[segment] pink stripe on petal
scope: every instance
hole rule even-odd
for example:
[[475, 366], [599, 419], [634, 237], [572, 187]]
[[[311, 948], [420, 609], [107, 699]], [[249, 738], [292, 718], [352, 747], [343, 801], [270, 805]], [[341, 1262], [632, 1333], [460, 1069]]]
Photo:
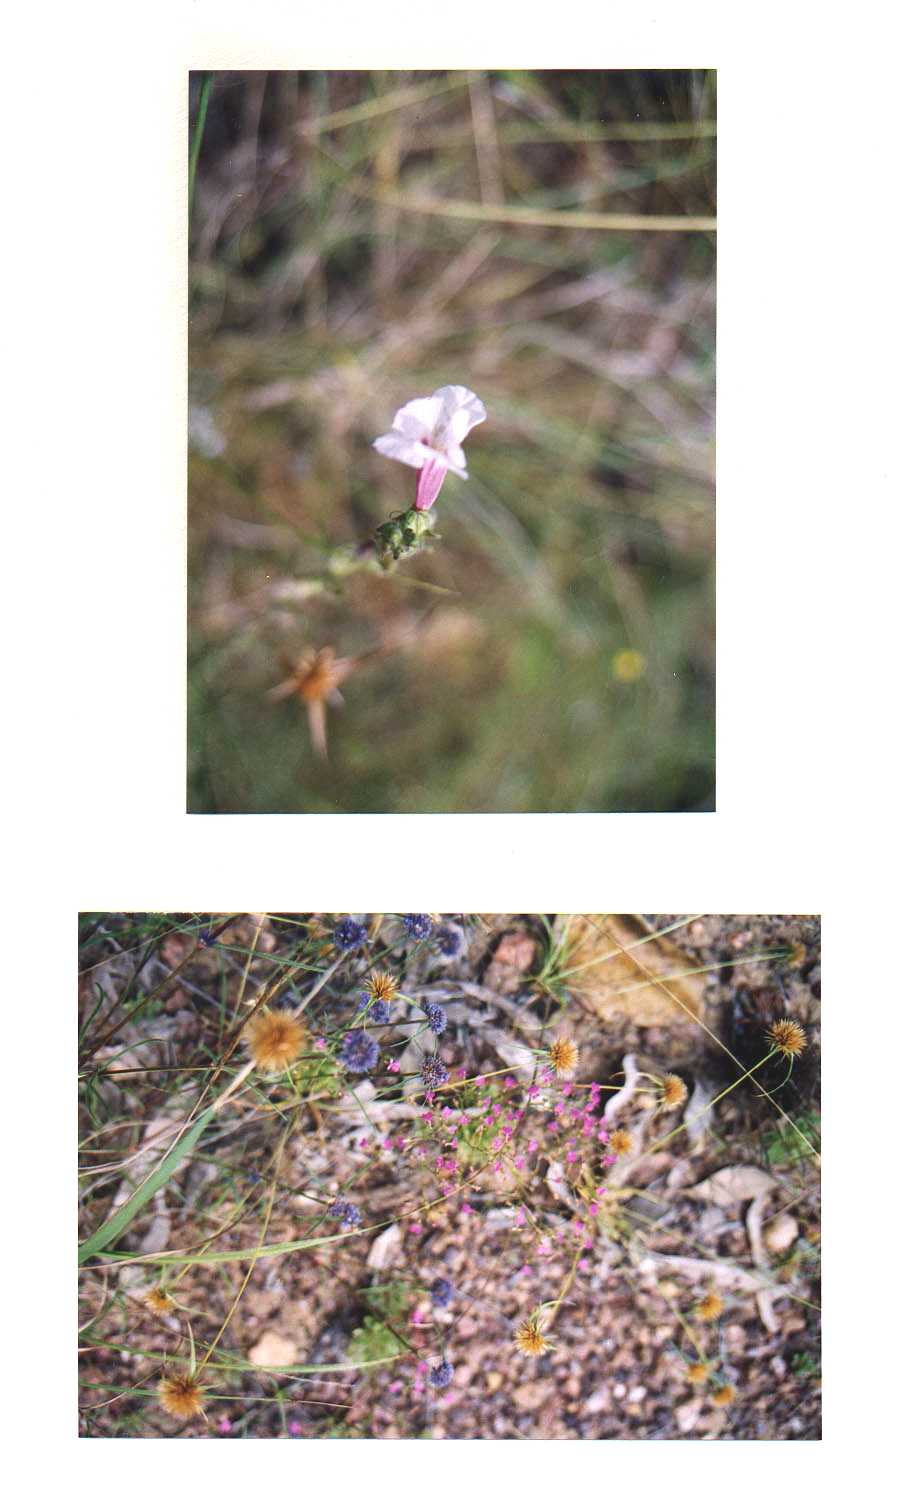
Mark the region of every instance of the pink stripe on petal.
[[428, 459], [419, 471], [415, 503], [415, 508], [419, 510], [427, 510], [431, 508], [437, 498], [447, 472], [446, 462], [443, 458]]

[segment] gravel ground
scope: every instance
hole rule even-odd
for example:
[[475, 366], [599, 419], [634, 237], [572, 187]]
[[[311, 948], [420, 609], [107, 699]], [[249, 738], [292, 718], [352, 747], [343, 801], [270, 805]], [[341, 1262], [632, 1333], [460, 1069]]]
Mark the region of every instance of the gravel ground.
[[[209, 1425], [176, 1423], [144, 1402], [93, 1415], [84, 1430], [139, 1435], [488, 1438], [816, 1439], [820, 1436], [818, 1173], [808, 1139], [818, 1146], [819, 924], [813, 917], [702, 916], [638, 950], [658, 977], [727, 965], [680, 982], [700, 1018], [642, 1010], [648, 991], [625, 995], [628, 1012], [609, 1020], [609, 997], [576, 993], [583, 975], [549, 991], [534, 979], [546, 956], [545, 929], [535, 918], [508, 916], [464, 925], [470, 939], [452, 962], [421, 954], [406, 965], [405, 991], [442, 993], [452, 1020], [439, 1046], [446, 1065], [474, 1074], [508, 1068], [516, 1015], [559, 1031], [558, 1001], [567, 1002], [562, 1022], [581, 1047], [575, 1087], [621, 1080], [626, 1054], [644, 1071], [678, 1071], [689, 1089], [688, 1114], [721, 1092], [763, 1054], [764, 1025], [785, 1015], [806, 1027], [810, 1045], [785, 1086], [783, 1060], [755, 1073], [769, 1097], [747, 1081], [668, 1140], [683, 1114], [658, 1114], [638, 1091], [614, 1119], [641, 1143], [607, 1169], [608, 1194], [598, 1218], [581, 1230], [566, 1168], [547, 1167], [555, 1148], [553, 1110], [528, 1109], [527, 1136], [539, 1143], [524, 1173], [487, 1177], [422, 1213], [422, 1171], [395, 1132], [414, 1129], [414, 1109], [379, 1123], [391, 1145], [361, 1136], [359, 1114], [311, 1111], [283, 1161], [268, 1242], [296, 1237], [310, 1182], [338, 1186], [363, 1161], [365, 1222], [389, 1227], [259, 1265], [228, 1329], [222, 1348], [258, 1364], [340, 1364], [382, 1352], [396, 1334], [404, 1355], [391, 1363], [321, 1379], [250, 1370], [211, 1404]], [[165, 1222], [167, 1248], [193, 1242], [203, 1231], [191, 1216], [220, 1169], [196, 1162]], [[239, 1267], [193, 1268], [183, 1284], [185, 1302], [221, 1317], [238, 1288]], [[170, 1048], [188, 1049], [204, 1025], [201, 1005], [182, 981], [169, 1002]], [[561, 1297], [545, 1353], [532, 1359], [517, 1350], [513, 1334], [533, 1308]], [[244, 1169], [265, 1175], [270, 1136], [255, 1118], [242, 1136]], [[126, 1356], [97, 1351], [84, 1362], [86, 1381], [121, 1380]], [[735, 1191], [696, 1189], [714, 1175], [735, 1167], [767, 1176], [728, 1178]], [[715, 1322], [698, 1321], [697, 1303], [713, 1287], [724, 1304]], [[427, 1375], [444, 1355], [454, 1368], [448, 1388], [434, 1391]], [[658, 933], [682, 921], [676, 916], [620, 919]], [[165, 1328], [141, 1310], [141, 1335], [165, 1348]], [[428, 1290], [439, 1276], [453, 1284], [451, 1305], [437, 1308]], [[154, 1363], [142, 1355], [131, 1360], [130, 1380], [151, 1379]], [[89, 1311], [100, 1307], [101, 1283], [89, 1277], [84, 1294]], [[711, 1396], [727, 1384], [735, 1399], [720, 1407]], [[238, 1229], [220, 1240], [222, 1248], [247, 1242]], [[706, 1365], [705, 1383], [691, 1383], [689, 1366]], [[127, 1248], [143, 1243], [149, 1227], [143, 1222]], [[775, 1100], [801, 1129], [807, 1143], [777, 1111]], [[136, 1296], [147, 1278], [130, 1267]]]

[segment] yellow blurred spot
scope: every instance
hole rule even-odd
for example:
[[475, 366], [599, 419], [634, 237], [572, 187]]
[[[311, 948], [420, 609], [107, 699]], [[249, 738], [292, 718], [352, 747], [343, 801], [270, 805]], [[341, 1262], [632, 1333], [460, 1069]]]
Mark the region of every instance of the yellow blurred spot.
[[641, 652], [628, 648], [617, 651], [612, 660], [612, 673], [617, 680], [626, 683], [634, 682], [644, 675], [646, 668], [646, 660]]

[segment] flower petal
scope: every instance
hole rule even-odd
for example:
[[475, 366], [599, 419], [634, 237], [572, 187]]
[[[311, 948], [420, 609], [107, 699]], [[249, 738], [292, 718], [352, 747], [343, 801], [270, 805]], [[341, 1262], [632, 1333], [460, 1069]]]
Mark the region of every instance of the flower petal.
[[433, 450], [424, 444], [404, 436], [395, 430], [376, 439], [373, 444], [374, 448], [383, 455], [420, 469], [432, 455]]
[[431, 399], [441, 401], [441, 408], [436, 435], [441, 448], [448, 449], [450, 444], [460, 445], [474, 426], [486, 419], [486, 410], [480, 399], [468, 388], [457, 384], [438, 388]]
[[442, 404], [437, 395], [431, 397], [417, 398], [407, 403], [396, 412], [393, 421], [393, 428], [404, 436], [413, 440], [429, 439], [433, 438], [436, 426], [442, 415]]
[[431, 508], [437, 497], [448, 471], [448, 466], [442, 456], [434, 455], [421, 469], [417, 485], [415, 504], [416, 510], [427, 510]]

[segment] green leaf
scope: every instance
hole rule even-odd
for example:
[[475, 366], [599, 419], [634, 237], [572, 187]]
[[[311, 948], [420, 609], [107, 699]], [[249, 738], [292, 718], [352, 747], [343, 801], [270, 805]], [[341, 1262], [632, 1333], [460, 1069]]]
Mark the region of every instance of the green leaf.
[[79, 1247], [78, 1264], [82, 1264], [93, 1255], [119, 1238], [140, 1210], [169, 1179], [185, 1156], [196, 1144], [215, 1112], [214, 1104], [200, 1116], [194, 1125], [175, 1146], [153, 1173], [140, 1185], [126, 1203], [102, 1225]]

